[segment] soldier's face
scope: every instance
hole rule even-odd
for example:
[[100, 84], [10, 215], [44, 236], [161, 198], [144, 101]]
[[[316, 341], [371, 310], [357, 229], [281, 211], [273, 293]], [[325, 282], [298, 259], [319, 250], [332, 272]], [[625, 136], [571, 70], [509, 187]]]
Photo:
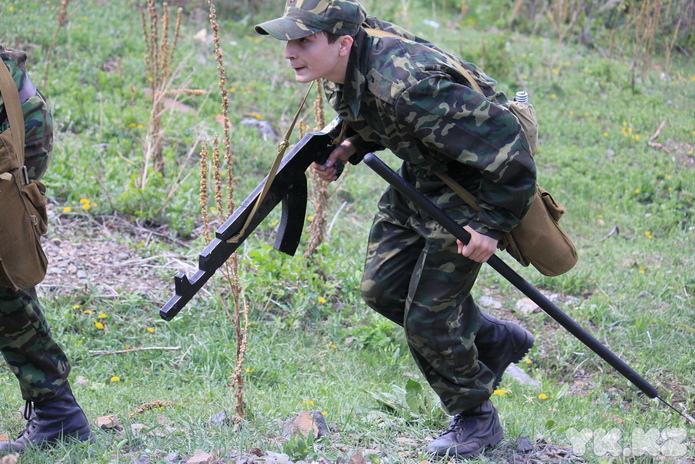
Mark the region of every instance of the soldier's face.
[[293, 40], [287, 42], [284, 55], [295, 72], [295, 77], [298, 82], [307, 83], [322, 77], [333, 82], [340, 83], [344, 82], [350, 46], [352, 45], [352, 38], [348, 36], [342, 37], [332, 44], [328, 43], [326, 34], [320, 33], [310, 36]]

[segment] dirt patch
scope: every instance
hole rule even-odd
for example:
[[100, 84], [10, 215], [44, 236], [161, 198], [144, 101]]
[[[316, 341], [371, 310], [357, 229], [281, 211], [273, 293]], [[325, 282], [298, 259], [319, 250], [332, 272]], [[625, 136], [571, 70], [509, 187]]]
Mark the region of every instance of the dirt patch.
[[[57, 213], [52, 211], [49, 219], [50, 229], [43, 241], [44, 250], [49, 260], [49, 267], [45, 280], [38, 286], [40, 291], [57, 295], [88, 292], [93, 295], [112, 297], [124, 294], [141, 294], [158, 301], [163, 301], [173, 289], [173, 277], [178, 272], [193, 273], [197, 268], [197, 249], [191, 245], [168, 236], [165, 229], [149, 229], [116, 216], [95, 217], [90, 215]], [[154, 241], [170, 242], [176, 245], [171, 251], [153, 253], [149, 245]]]

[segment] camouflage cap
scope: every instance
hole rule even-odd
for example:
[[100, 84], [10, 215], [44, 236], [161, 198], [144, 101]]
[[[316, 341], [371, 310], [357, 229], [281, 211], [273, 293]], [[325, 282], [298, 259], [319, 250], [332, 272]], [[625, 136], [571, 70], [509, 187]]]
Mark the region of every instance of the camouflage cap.
[[312, 35], [318, 32], [323, 31], [339, 35], [355, 35], [366, 18], [366, 12], [357, 0], [287, 0], [284, 16], [255, 26], [256, 33], [270, 35], [281, 40], [292, 40]]

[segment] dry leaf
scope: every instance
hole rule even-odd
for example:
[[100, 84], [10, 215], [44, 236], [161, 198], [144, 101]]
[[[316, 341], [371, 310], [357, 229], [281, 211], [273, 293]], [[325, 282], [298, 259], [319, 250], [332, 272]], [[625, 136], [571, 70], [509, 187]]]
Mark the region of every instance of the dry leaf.
[[0, 464], [15, 464], [17, 463], [19, 458], [19, 454], [10, 454], [5, 456], [0, 459]]
[[196, 450], [193, 456], [185, 464], [214, 464], [215, 459], [212, 455], [201, 450]]
[[309, 436], [310, 432], [315, 439], [318, 435], [319, 430], [312, 416], [309, 412], [300, 412], [296, 418], [295, 424], [296, 424], [298, 432], [305, 436]]
[[101, 416], [95, 419], [96, 425], [103, 430], [107, 431], [112, 430], [122, 431], [123, 427], [118, 420], [115, 415], [108, 415], [106, 416]]

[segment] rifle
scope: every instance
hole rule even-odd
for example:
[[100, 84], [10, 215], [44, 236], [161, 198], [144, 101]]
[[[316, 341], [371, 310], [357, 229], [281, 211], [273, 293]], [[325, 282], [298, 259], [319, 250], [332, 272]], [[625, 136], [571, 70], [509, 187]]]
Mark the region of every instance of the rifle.
[[301, 237], [306, 211], [308, 193], [305, 172], [313, 161], [323, 163], [334, 147], [331, 133], [341, 122], [339, 116], [320, 131], [306, 134], [281, 161], [274, 179], [257, 207], [255, 205], [269, 177], [261, 182], [226, 221], [216, 230], [215, 237], [199, 256], [199, 269], [190, 279], [182, 272], [174, 277], [175, 294], [160, 310], [159, 314], [165, 320], [169, 321], [173, 319], [254, 230], [277, 205], [282, 201], [282, 214], [274, 248], [289, 255], [295, 254]]
[[[690, 422], [695, 424], [695, 419], [680, 411], [660, 396], [658, 390], [628, 365], [560, 309], [498, 257], [494, 255], [486, 262], [518, 289], [533, 301], [544, 311], [557, 322], [614, 368], [628, 380], [650, 398], [657, 399]], [[372, 153], [368, 153], [363, 160], [369, 167], [411, 201], [421, 210], [428, 214], [453, 235], [466, 244], [470, 240], [470, 235], [466, 230], [390, 168], [385, 163]]]

